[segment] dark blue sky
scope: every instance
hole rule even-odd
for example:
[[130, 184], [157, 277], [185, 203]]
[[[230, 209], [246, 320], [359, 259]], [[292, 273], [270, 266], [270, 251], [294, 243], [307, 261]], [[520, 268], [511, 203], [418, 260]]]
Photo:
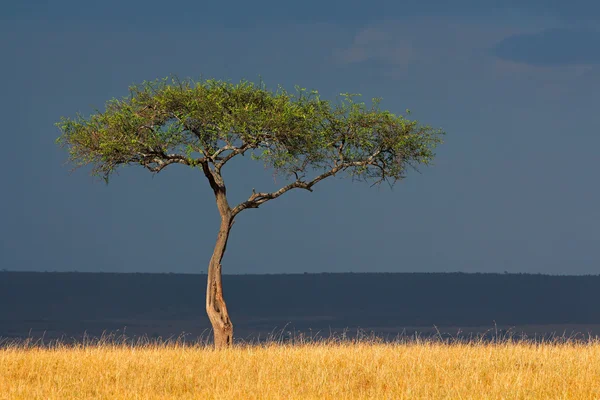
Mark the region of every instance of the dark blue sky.
[[[0, 268], [11, 270], [190, 272], [205, 271], [218, 227], [218, 214], [206, 180], [198, 171], [175, 165], [155, 176], [138, 168], [126, 168], [106, 186], [80, 170], [69, 175], [65, 152], [53, 143], [59, 132], [53, 125], [61, 117], [103, 108], [106, 99], [125, 95], [130, 84], [169, 75], [257, 80], [260, 74], [268, 86], [307, 87], [332, 100], [341, 92], [362, 93], [366, 99], [383, 96], [383, 107], [399, 114], [409, 107], [414, 118], [449, 132], [433, 167], [412, 174], [392, 190], [339, 179], [319, 183], [314, 193], [293, 192], [239, 216], [224, 261], [224, 273], [404, 271], [526, 272], [560, 274], [598, 274], [600, 265], [600, 186], [597, 182], [600, 141], [600, 3], [592, 1], [490, 0], [429, 1], [307, 1], [288, 4], [280, 1], [231, 2], [143, 2], [9, 1], [0, 4], [0, 73], [3, 79], [0, 100], [4, 150], [0, 159], [3, 181], [0, 199]], [[268, 171], [245, 157], [224, 171], [232, 204], [246, 198], [253, 187], [268, 190], [276, 187]]]

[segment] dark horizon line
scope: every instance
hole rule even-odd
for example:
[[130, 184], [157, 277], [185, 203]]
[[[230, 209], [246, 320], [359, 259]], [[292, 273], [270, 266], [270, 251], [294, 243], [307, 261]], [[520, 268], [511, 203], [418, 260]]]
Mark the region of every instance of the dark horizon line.
[[[316, 275], [417, 275], [491, 275], [499, 275], [503, 276], [510, 275], [518, 275], [558, 277], [600, 277], [600, 274], [557, 274], [526, 272], [465, 272], [461, 271], [447, 272], [422, 272], [418, 271], [412, 272], [355, 272], [351, 271], [345, 272], [328, 272], [303, 272], [281, 273], [223, 273], [224, 276], [265, 276]], [[5, 273], [62, 274], [98, 274], [131, 275], [208, 275], [204, 272], [200, 273], [190, 272], [126, 272], [92, 271], [20, 271], [0, 269], [0, 274]]]

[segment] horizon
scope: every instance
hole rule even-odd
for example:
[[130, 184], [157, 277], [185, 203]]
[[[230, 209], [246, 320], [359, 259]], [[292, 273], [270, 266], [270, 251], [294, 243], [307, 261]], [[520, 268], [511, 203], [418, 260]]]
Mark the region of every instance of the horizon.
[[[238, 338], [261, 335], [278, 327], [289, 326], [289, 330], [311, 332], [360, 328], [392, 336], [406, 329], [420, 332], [436, 327], [467, 332], [484, 331], [495, 326], [537, 334], [550, 334], [555, 331], [571, 330], [600, 332], [600, 310], [594, 306], [600, 298], [600, 276], [553, 276], [538, 274], [456, 273], [330, 273], [306, 274], [252, 274], [223, 276], [224, 289]], [[169, 273], [43, 272], [0, 272], [0, 303], [12, 305], [0, 309], [0, 337], [79, 337], [83, 334], [100, 335], [106, 331], [127, 331], [129, 335], [178, 335], [184, 332], [197, 336], [211, 328], [208, 318], [200, 309], [205, 299], [206, 275]]]
[[[333, 272], [323, 271], [321, 272], [285, 272], [263, 273], [223, 273], [222, 276], [246, 276], [281, 275], [343, 275], [347, 274], [360, 275], [386, 275], [390, 274], [405, 275], [425, 274], [428, 275], [451, 275], [455, 274], [472, 275], [500, 275], [502, 276], [513, 275], [544, 276], [553, 277], [600, 277], [600, 273], [596, 274], [553, 274], [537, 272], [482, 272], [444, 271], [440, 272], [416, 271], [399, 271], [378, 272], [376, 271], [363, 271], [353, 272], [354, 271], [343, 272], [337, 271]], [[164, 275], [207, 275], [206, 272], [178, 272], [164, 271], [160, 272], [132, 271], [123, 272], [117, 271], [64, 271], [32, 270], [10, 270], [0, 269], [0, 273], [45, 273], [66, 274], [70, 273], [79, 274], [112, 274], [116, 275], [139, 274]]]

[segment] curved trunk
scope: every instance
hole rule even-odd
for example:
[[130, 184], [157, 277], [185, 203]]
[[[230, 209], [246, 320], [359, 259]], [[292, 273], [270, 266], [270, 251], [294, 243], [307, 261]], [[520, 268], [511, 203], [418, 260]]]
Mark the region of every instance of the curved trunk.
[[214, 250], [209, 263], [208, 272], [206, 298], [206, 310], [213, 329], [214, 343], [215, 348], [221, 348], [228, 347], [232, 344], [233, 338], [233, 325], [231, 322], [223, 296], [221, 265], [221, 261], [225, 252], [229, 235], [234, 219], [234, 215], [227, 201], [225, 185], [218, 169], [212, 171], [207, 161], [201, 163], [205, 175], [215, 195], [216, 203], [221, 219], [221, 223]]
[[233, 325], [229, 317], [226, 305], [223, 296], [221, 269], [221, 261], [226, 249], [227, 242], [233, 221], [229, 214], [222, 215], [222, 220], [215, 247], [209, 264], [208, 273], [206, 299], [206, 310], [213, 328], [214, 342], [215, 348], [223, 348], [231, 345], [233, 337]]

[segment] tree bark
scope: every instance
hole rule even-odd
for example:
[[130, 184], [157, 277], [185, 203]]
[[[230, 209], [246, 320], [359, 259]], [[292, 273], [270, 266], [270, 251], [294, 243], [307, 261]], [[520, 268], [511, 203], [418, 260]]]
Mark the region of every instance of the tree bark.
[[229, 235], [233, 222], [233, 218], [224, 193], [220, 196], [217, 196], [217, 203], [221, 216], [221, 223], [214, 250], [209, 263], [206, 296], [206, 310], [213, 328], [214, 342], [215, 349], [228, 347], [232, 344], [233, 336], [233, 325], [229, 317], [225, 301], [223, 295], [221, 265], [221, 261], [225, 252]]

